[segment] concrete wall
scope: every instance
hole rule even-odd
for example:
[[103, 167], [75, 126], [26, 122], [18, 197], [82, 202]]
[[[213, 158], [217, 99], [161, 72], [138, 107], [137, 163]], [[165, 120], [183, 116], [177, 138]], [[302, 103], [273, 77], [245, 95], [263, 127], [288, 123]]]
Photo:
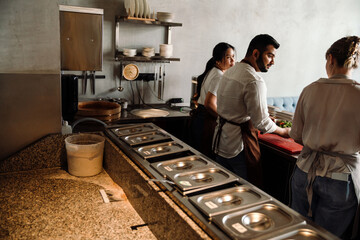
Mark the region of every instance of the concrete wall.
[[[2, 124], [0, 136], [0, 153], [5, 150], [6, 154], [0, 155], [0, 159], [7, 154], [11, 153], [48, 133], [60, 131], [61, 116], [60, 97], [60, 45], [58, 4], [104, 9], [103, 71], [96, 73], [107, 77], [96, 81], [96, 95], [91, 95], [89, 88], [86, 95], [79, 93], [79, 98], [84, 100], [102, 97], [112, 97], [125, 98], [138, 104], [137, 89], [142, 93], [146, 103], [160, 103], [174, 97], [181, 97], [188, 103], [191, 96], [191, 77], [201, 74], [215, 44], [222, 41], [228, 42], [235, 46], [237, 51], [237, 60], [241, 60], [251, 39], [259, 33], [267, 33], [273, 35], [280, 43], [275, 65], [264, 77], [268, 84], [268, 96], [290, 96], [299, 95], [303, 87], [320, 77], [326, 76], [324, 54], [332, 42], [346, 35], [360, 35], [360, 0], [345, 0], [340, 2], [335, 0], [305, 0], [299, 1], [277, 0], [165, 0], [148, 0], [152, 11], [167, 11], [175, 14], [174, 21], [183, 23], [183, 27], [174, 27], [172, 33], [172, 42], [174, 46], [174, 56], [181, 58], [180, 62], [166, 63], [166, 77], [164, 101], [158, 101], [151, 84], [123, 81], [124, 91], [120, 92], [116, 90], [119, 85], [120, 71], [120, 63], [114, 61], [115, 43], [115, 16], [124, 14], [123, 0], [38, 0], [34, 1], [20, 0], [0, 0], [0, 73], [11, 74], [34, 74], [34, 79], [28, 76], [19, 81], [18, 85], [35, 87], [35, 89], [17, 87], [10, 79], [2, 77], [0, 83], [0, 93], [1, 97], [0, 114]], [[153, 46], [158, 52], [160, 43], [164, 42], [164, 28], [129, 24], [121, 24], [119, 45], [125, 47], [137, 47], [140, 51], [142, 47]], [[25, 136], [23, 129], [9, 128], [25, 121], [35, 122], [42, 121], [50, 121], [45, 130], [40, 132], [35, 130]], [[39, 102], [44, 104], [39, 106], [37, 114], [28, 114], [21, 119], [19, 111], [24, 108], [30, 109]], [[49, 102], [59, 103], [54, 106], [55, 118], [45, 119]], [[151, 64], [139, 64], [141, 72], [151, 72], [160, 65]], [[41, 101], [37, 90], [46, 89], [51, 101]], [[47, 81], [38, 81], [36, 74], [51, 74]], [[7, 142], [7, 135], [19, 140], [18, 144], [12, 145]], [[354, 75], [354, 79], [360, 79], [359, 69]], [[19, 101], [18, 96], [22, 96], [23, 101]]]
[[[281, 45], [276, 58], [276, 63], [264, 77], [268, 84], [268, 96], [297, 96], [305, 86], [321, 77], [326, 77], [324, 55], [329, 46], [338, 39], [347, 35], [360, 35], [360, 0], [345, 0], [341, 2], [334, 0], [304, 0], [300, 1], [274, 0], [227, 0], [223, 1], [213, 0], [148, 0], [153, 11], [168, 11], [175, 14], [174, 21], [183, 23], [183, 27], [174, 27], [172, 31], [172, 42], [174, 46], [174, 56], [181, 58], [181, 62], [173, 62], [166, 65], [166, 79], [164, 100], [174, 97], [182, 97], [188, 102], [190, 98], [191, 88], [191, 77], [201, 74], [207, 61], [211, 56], [212, 49], [219, 41], [226, 41], [235, 46], [237, 51], [237, 60], [240, 61], [244, 55], [250, 40], [259, 33], [268, 33], [275, 37]], [[120, 70], [118, 62], [114, 62], [114, 16], [124, 13], [123, 1], [119, 0], [103, 1], [77, 0], [59, 1], [63, 4], [103, 8], [105, 13], [104, 20], [104, 61], [103, 72], [97, 74], [106, 75], [106, 79], [99, 79], [96, 83], [96, 94], [79, 95], [80, 99], [95, 98], [106, 96], [132, 99], [131, 85], [128, 81], [122, 82], [125, 91], [119, 93], [116, 89], [119, 85]], [[158, 52], [159, 44], [164, 42], [164, 32], [163, 28], [129, 24], [121, 24], [119, 33], [121, 38], [119, 45], [123, 47], [136, 47], [140, 52], [142, 47], [153, 46]], [[143, 83], [145, 103], [155, 103], [159, 102], [154, 94], [150, 84]], [[144, 72], [150, 72], [155, 68], [155, 64], [139, 64], [140, 70]], [[360, 80], [360, 70], [355, 72], [354, 77]], [[133, 81], [133, 88], [137, 96], [136, 85]], [[142, 85], [139, 81], [137, 86], [141, 92]], [[135, 95], [135, 103], [139, 102]]]
[[57, 3], [53, 1], [41, 0], [34, 1], [20, 0], [8, 1], [0, 0], [0, 41], [1, 45], [0, 52], [0, 73], [59, 73], [60, 65], [60, 49], [59, 16]]
[[60, 48], [58, 12], [58, 7], [56, 2], [45, 0], [30, 1], [24, 0], [7, 1], [1, 0], [0, 5], [0, 108], [0, 160], [14, 153], [50, 133], [60, 132], [61, 126]]

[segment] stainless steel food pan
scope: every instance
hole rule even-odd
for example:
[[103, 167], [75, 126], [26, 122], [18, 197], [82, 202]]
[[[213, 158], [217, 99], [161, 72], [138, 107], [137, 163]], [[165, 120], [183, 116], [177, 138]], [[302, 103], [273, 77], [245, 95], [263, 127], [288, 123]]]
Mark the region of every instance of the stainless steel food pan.
[[152, 163], [151, 166], [153, 168], [160, 173], [164, 178], [168, 177], [170, 173], [171, 174], [173, 175], [179, 173], [201, 169], [206, 168], [210, 166], [216, 166], [212, 162], [200, 156], [196, 155], [191, 155], [193, 156], [188, 156], [160, 162]]
[[148, 159], [162, 156], [176, 153], [184, 151], [188, 149], [189, 148], [187, 148], [181, 144], [174, 141], [170, 141], [172, 142], [167, 142], [150, 145], [135, 148], [135, 150], [139, 155], [145, 159]]
[[129, 145], [131, 146], [135, 146], [143, 144], [147, 144], [159, 141], [171, 140], [171, 137], [168, 135], [159, 131], [150, 131], [152, 132], [147, 132], [143, 133], [120, 137], [121, 139]]
[[152, 131], [156, 130], [156, 127], [151, 124], [136, 124], [132, 125], [128, 125], [111, 128], [111, 131], [120, 137], [122, 136], [126, 136], [136, 134]]
[[217, 225], [233, 239], [269, 239], [269, 233], [304, 222], [303, 218], [293, 215], [291, 212], [272, 201], [241, 210], [220, 215], [213, 217], [213, 222]]
[[236, 181], [239, 179], [230, 172], [220, 168], [216, 166], [213, 167], [210, 167], [193, 171], [189, 171], [180, 173], [169, 173], [168, 176], [169, 179], [176, 184], [176, 185], [184, 195], [198, 191], [225, 184]]
[[318, 227], [316, 228], [313, 226], [305, 223], [303, 224], [297, 225], [277, 231], [274, 232], [269, 235], [268, 239], [275, 240], [283, 240], [287, 239], [302, 240], [341, 240], [338, 237], [325, 230]]
[[194, 205], [200, 210], [209, 218], [221, 214], [246, 208], [271, 200], [271, 198], [266, 196], [259, 191], [252, 187], [248, 185], [243, 185], [239, 186], [211, 192], [199, 195], [193, 196], [189, 198], [190, 202]]

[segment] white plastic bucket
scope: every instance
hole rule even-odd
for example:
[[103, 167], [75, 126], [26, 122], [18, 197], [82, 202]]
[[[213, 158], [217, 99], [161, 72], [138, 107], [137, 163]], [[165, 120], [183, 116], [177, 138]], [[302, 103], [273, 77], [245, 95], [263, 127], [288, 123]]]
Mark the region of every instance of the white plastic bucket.
[[68, 171], [71, 175], [84, 177], [87, 176], [94, 176], [102, 171], [103, 155], [105, 138], [101, 136], [94, 134], [79, 134], [77, 135], [70, 136], [65, 139], [65, 142], [67, 155]]

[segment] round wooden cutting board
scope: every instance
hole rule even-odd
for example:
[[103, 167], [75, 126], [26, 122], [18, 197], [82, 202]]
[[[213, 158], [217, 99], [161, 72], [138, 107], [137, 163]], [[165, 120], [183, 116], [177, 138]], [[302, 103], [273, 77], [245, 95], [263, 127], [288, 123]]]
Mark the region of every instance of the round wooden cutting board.
[[100, 101], [90, 101], [86, 102], [79, 102], [78, 105], [78, 110], [77, 115], [80, 116], [93, 117], [102, 120], [110, 121], [111, 120], [120, 118], [121, 114], [121, 105], [117, 103], [112, 102]]

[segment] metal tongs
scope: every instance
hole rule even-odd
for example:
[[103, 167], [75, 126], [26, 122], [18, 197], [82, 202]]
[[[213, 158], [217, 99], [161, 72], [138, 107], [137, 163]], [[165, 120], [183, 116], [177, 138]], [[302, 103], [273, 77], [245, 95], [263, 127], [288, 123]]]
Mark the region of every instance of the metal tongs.
[[87, 86], [87, 71], [83, 71], [82, 87], [82, 94], [86, 94]]
[[162, 76], [162, 69], [160, 65], [158, 76], [158, 100], [162, 100], [162, 81], [163, 83]]
[[87, 86], [87, 81], [89, 77], [90, 79], [90, 83], [91, 93], [94, 94], [95, 94], [95, 77], [96, 79], [95, 71], [90, 71], [90, 76], [88, 76], [87, 71], [83, 71], [82, 89], [82, 94], [86, 94]]
[[95, 71], [91, 71], [90, 77], [91, 91], [92, 94], [95, 94]]

